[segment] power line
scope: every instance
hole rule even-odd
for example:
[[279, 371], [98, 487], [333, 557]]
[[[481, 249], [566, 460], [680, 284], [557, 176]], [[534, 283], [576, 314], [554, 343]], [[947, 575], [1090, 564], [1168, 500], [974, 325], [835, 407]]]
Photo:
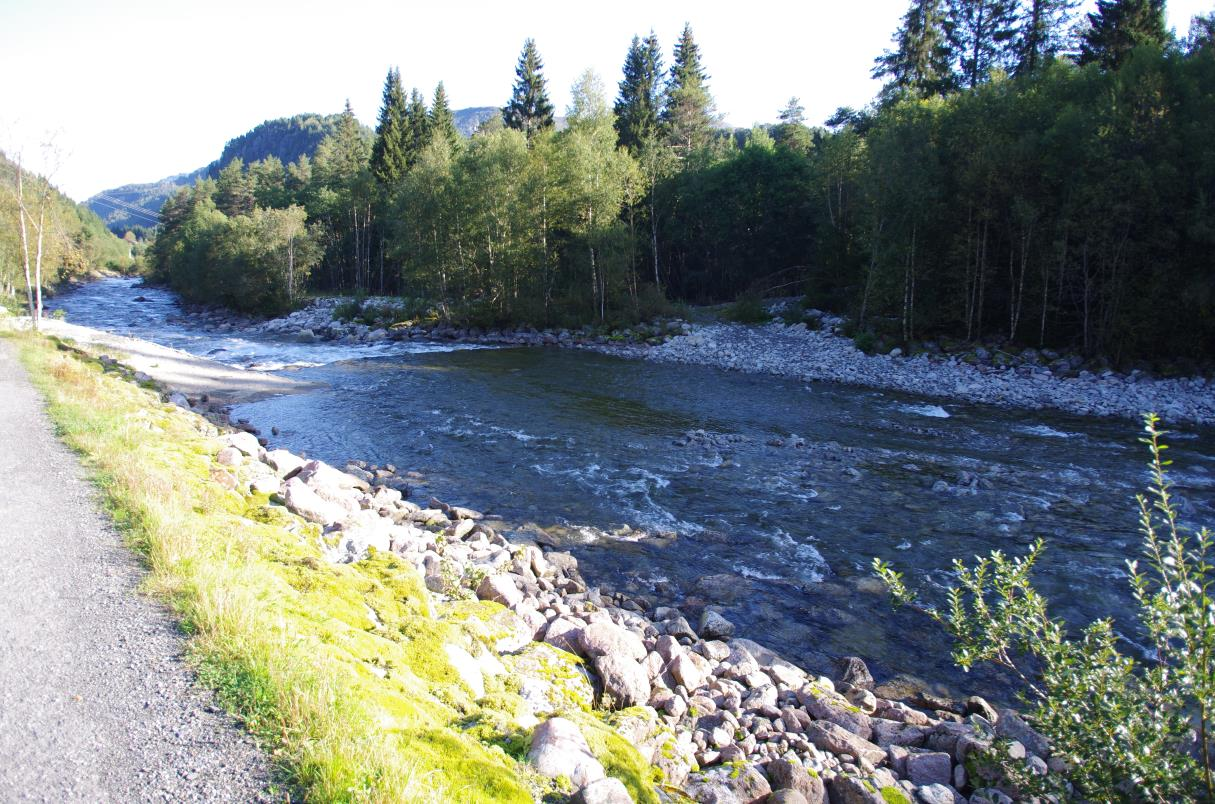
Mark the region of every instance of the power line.
[[160, 217], [158, 213], [107, 194], [102, 193], [94, 196], [94, 198], [126, 210], [139, 214], [143, 214], [158, 221]]

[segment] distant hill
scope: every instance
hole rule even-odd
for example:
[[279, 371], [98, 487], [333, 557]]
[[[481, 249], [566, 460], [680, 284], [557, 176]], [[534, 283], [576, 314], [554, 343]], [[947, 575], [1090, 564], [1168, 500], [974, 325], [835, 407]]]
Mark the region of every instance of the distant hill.
[[189, 186], [202, 177], [216, 177], [222, 167], [238, 157], [247, 164], [275, 155], [285, 164], [295, 161], [302, 155], [312, 156], [322, 140], [336, 130], [340, 115], [303, 114], [292, 117], [266, 121], [248, 132], [228, 141], [219, 158], [205, 167], [150, 183], [125, 185], [98, 193], [85, 202], [86, 206], [100, 216], [111, 230], [119, 235], [134, 227], [155, 225], [154, 214], [139, 213], [140, 209], [157, 214], [167, 199], [183, 186]]
[[500, 115], [502, 111], [500, 107], [471, 107], [453, 111], [455, 125], [460, 134], [467, 138], [473, 135], [482, 122], [493, 117]]
[[[149, 183], [125, 185], [98, 193], [86, 201], [85, 205], [99, 216], [114, 233], [121, 235], [134, 227], [150, 227], [155, 225], [154, 215], [179, 188], [189, 186], [202, 177], [216, 177], [221, 169], [236, 157], [248, 164], [274, 155], [287, 165], [305, 154], [311, 157], [322, 140], [335, 131], [340, 115], [301, 114], [293, 117], [267, 121], [228, 142], [217, 160], [204, 167]], [[481, 123], [501, 113], [500, 107], [471, 107], [453, 111], [456, 128], [464, 137], [471, 137]]]

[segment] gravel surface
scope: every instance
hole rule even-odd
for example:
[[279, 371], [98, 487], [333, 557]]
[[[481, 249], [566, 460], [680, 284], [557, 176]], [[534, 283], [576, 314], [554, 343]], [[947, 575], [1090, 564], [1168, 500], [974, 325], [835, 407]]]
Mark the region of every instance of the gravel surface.
[[144, 572], [104, 515], [75, 457], [55, 439], [40, 398], [16, 358], [14, 345], [0, 338], [0, 552], [0, 717], [0, 801], [269, 801], [270, 765], [249, 734], [217, 708], [210, 694], [194, 686], [192, 673], [183, 660], [184, 640], [166, 609], [136, 591]]

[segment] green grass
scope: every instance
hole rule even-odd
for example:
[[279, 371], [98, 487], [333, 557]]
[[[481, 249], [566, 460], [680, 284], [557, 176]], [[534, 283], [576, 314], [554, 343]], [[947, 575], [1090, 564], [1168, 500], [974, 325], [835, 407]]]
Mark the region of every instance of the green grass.
[[[330, 565], [321, 558], [318, 528], [259, 497], [227, 491], [210, 479], [211, 457], [218, 449], [216, 429], [202, 418], [161, 402], [156, 394], [103, 371], [98, 362], [37, 336], [14, 337], [63, 441], [76, 450], [101, 491], [104, 502], [129, 544], [147, 560], [147, 590], [170, 603], [188, 637], [188, 653], [201, 681], [260, 739], [294, 798], [325, 801], [406, 801], [529, 802], [554, 790], [551, 782], [537, 777], [523, 761], [530, 734], [513, 723], [522, 703], [509, 678], [487, 679], [487, 696], [476, 702], [448, 662], [442, 646], [450, 642], [472, 650], [492, 643], [494, 603], [442, 605], [431, 601], [416, 571], [390, 553], [350, 565]], [[610, 771], [622, 778], [640, 800], [655, 801], [643, 760], [598, 718], [580, 710], [584, 730]], [[493, 724], [493, 728], [467, 729], [469, 723]]]

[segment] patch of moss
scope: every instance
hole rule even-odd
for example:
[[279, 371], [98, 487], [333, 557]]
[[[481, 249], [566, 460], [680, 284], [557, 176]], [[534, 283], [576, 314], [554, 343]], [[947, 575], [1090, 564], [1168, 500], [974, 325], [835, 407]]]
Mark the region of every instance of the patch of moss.
[[911, 800], [901, 789], [891, 786], [886, 786], [881, 788], [879, 792], [886, 804], [912, 804]]

